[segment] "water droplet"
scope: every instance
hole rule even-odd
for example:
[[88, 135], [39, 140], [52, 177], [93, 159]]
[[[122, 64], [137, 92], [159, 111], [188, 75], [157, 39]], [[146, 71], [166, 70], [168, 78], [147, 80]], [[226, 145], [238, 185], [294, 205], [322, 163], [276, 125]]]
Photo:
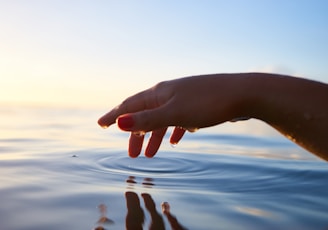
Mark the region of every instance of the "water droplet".
[[197, 131], [199, 128], [186, 128], [186, 130], [192, 133]]
[[178, 143], [171, 143], [171, 147], [174, 148], [176, 147]]
[[146, 132], [142, 131], [136, 131], [134, 132], [133, 133], [133, 134], [140, 137], [144, 136]]

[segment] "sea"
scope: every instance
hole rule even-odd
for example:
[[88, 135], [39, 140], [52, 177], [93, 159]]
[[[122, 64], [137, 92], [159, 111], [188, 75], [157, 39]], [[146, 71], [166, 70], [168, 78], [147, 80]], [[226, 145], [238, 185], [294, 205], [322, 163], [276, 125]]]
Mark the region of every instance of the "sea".
[[104, 130], [97, 125], [97, 119], [105, 113], [108, 108], [98, 108], [5, 104], [0, 107], [0, 230], [37, 230], [148, 229], [242, 230], [253, 229], [309, 229], [328, 230], [328, 163], [294, 144], [264, 123], [256, 120], [229, 122], [211, 128], [201, 129], [193, 133], [187, 133], [178, 145], [170, 146], [168, 139], [170, 134], [169, 130], [156, 157], [149, 159], [142, 154], [137, 158], [129, 158], [127, 152], [129, 134], [118, 129], [116, 124]]

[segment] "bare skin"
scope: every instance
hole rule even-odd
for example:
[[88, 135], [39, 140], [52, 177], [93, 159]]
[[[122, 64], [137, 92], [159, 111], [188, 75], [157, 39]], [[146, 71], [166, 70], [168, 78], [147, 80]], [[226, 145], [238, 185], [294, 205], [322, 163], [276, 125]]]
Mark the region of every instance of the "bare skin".
[[147, 90], [141, 92], [124, 100], [121, 104], [106, 114], [98, 120], [100, 126], [107, 127], [117, 122], [120, 129], [131, 132], [129, 143], [129, 155], [136, 158], [141, 152], [144, 136], [137, 133], [152, 132], [145, 152], [146, 157], [153, 157], [156, 153], [169, 126], [175, 127], [171, 135], [170, 142], [176, 145], [183, 136], [186, 130], [191, 131], [195, 128], [202, 128], [217, 125], [225, 122], [253, 118], [262, 120], [302, 147], [328, 161], [328, 85], [323, 83], [305, 79], [282, 75], [261, 73], [239, 73], [235, 74], [219, 74], [195, 76], [162, 82]]

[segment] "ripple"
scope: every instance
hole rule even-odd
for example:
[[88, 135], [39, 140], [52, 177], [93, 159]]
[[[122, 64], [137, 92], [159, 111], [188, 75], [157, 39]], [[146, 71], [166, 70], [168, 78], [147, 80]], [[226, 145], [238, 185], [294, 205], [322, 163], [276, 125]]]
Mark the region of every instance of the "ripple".
[[[209, 192], [231, 194], [242, 194], [242, 196], [251, 195], [282, 194], [287, 191], [291, 191], [295, 192], [304, 190], [304, 186], [311, 184], [313, 189], [318, 189], [313, 185], [326, 183], [328, 177], [322, 177], [323, 171], [327, 171], [327, 167], [319, 167], [317, 162], [310, 162], [306, 163], [302, 161], [288, 160], [263, 159], [240, 156], [216, 155], [200, 153], [188, 153], [162, 152], [155, 157], [150, 159], [143, 156], [136, 158], [131, 158], [121, 152], [110, 153], [106, 152], [98, 152], [94, 155], [86, 154], [80, 152], [79, 157], [75, 159], [84, 176], [86, 175], [93, 179], [109, 184], [112, 182], [119, 186], [127, 184], [141, 184], [147, 186], [180, 191], [187, 191], [197, 193]], [[299, 186], [291, 186], [291, 183], [297, 183]]]
[[127, 175], [136, 175], [140, 176], [156, 178], [166, 177], [175, 177], [173, 178], [182, 177], [186, 177], [189, 175], [195, 175], [199, 173], [204, 172], [205, 169], [204, 164], [200, 164], [196, 159], [186, 159], [186, 157], [178, 157], [175, 155], [165, 154], [165, 157], [155, 157], [150, 159], [145, 157], [131, 158], [130, 157], [116, 154], [117, 155], [105, 156], [100, 158], [95, 161], [95, 166], [94, 170], [105, 173]]

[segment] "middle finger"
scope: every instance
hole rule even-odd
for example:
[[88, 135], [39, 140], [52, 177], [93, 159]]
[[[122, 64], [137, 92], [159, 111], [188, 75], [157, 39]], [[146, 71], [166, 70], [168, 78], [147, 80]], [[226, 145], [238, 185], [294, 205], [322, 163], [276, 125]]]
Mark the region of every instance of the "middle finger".
[[150, 158], [154, 156], [158, 150], [160, 146], [167, 129], [168, 128], [163, 128], [161, 129], [160, 129], [153, 131], [149, 140], [145, 153], [146, 157], [150, 157]]
[[129, 147], [128, 152], [130, 157], [135, 158], [139, 156], [141, 151], [144, 139], [144, 135], [143, 133], [139, 133], [131, 132], [129, 140]]

